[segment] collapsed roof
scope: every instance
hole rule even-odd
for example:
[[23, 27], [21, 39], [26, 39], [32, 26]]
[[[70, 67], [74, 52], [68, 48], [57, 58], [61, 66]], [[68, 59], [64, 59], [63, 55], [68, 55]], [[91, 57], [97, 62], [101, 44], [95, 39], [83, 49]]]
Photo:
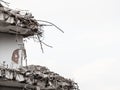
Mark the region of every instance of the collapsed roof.
[[40, 27], [41, 29], [42, 24], [39, 24], [37, 20], [35, 19], [34, 18], [31, 13], [26, 12], [18, 10], [13, 10], [7, 7], [4, 7], [1, 3], [0, 6], [0, 32], [6, 33], [17, 34], [21, 35], [25, 37], [31, 36], [37, 34], [35, 33], [40, 34], [42, 33]]

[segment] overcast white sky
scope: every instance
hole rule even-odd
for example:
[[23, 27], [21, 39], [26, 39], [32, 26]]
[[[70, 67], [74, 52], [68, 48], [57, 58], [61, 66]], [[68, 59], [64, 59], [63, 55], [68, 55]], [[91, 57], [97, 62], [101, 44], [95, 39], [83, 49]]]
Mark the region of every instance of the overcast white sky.
[[31, 64], [35, 64], [39, 65], [46, 66], [53, 71], [57, 72], [58, 73], [63, 76], [70, 78], [76, 81], [79, 85], [81, 90], [120, 90], [120, 35], [120, 0], [5, 0], [11, 3], [9, 7], [29, 10], [36, 17], [34, 18], [50, 21], [54, 23], [63, 29], [65, 33], [63, 34], [59, 31], [53, 27], [45, 28], [45, 35], [44, 42], [55, 47], [51, 49], [45, 46], [44, 47], [45, 54], [42, 54], [40, 48], [39, 43], [34, 43], [32, 40], [27, 42], [26, 47], [26, 48], [28, 52], [28, 63]]

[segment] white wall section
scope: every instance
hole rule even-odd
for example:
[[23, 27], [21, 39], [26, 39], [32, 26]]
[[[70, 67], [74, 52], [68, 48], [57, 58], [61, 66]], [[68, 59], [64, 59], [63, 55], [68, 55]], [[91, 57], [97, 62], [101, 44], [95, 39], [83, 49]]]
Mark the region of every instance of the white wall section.
[[19, 45], [23, 45], [23, 40], [22, 36], [18, 36], [9, 34], [0, 33], [0, 64], [4, 64], [3, 63], [5, 60], [5, 65], [8, 65], [9, 68], [18, 68], [21, 64], [21, 60], [20, 62], [21, 56], [20, 52], [19, 55], [20, 53], [19, 58], [18, 64], [12, 61], [12, 55], [14, 51], [14, 50], [19, 49], [22, 47]]

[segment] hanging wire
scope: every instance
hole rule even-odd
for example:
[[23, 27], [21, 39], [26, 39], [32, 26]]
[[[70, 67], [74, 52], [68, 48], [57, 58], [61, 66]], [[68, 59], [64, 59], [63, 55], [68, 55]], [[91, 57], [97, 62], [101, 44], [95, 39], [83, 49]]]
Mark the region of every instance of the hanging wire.
[[48, 23], [53, 26], [54, 26], [63, 33], [65, 32], [56, 25], [48, 21], [40, 20], [36, 20], [38, 21]]
[[53, 48], [53, 47], [41, 41], [41, 43], [42, 43], [48, 47]]
[[39, 24], [39, 28], [40, 26], [39, 31], [41, 33], [37, 33], [37, 37], [40, 44], [40, 45], [42, 52], [43, 53], [44, 53], [43, 44], [48, 47], [53, 48], [53, 47], [43, 42], [41, 42], [43, 41], [39, 38], [44, 36], [42, 36], [44, 30], [41, 29], [41, 27], [46, 26], [54, 26], [63, 33], [64, 33], [64, 31], [54, 24], [50, 22], [42, 20], [36, 20], [38, 21], [47, 23], [49, 24]]
[[44, 53], [43, 46], [41, 41], [39, 35], [37, 35], [40, 45], [42, 52], [43, 53]]
[[[40, 26], [37, 35], [34, 36], [37, 36], [37, 38], [34, 39], [37, 39], [40, 44], [40, 47], [41, 47], [42, 53], [44, 53], [43, 44], [48, 47], [53, 48], [53, 47], [47, 44], [45, 42], [43, 42], [44, 36], [43, 35], [44, 35], [43, 33], [44, 33], [44, 30], [42, 29], [42, 26]], [[42, 38], [42, 41], [41, 38]], [[50, 25], [51, 26], [51, 25]], [[42, 37], [43, 37], [43, 38]]]

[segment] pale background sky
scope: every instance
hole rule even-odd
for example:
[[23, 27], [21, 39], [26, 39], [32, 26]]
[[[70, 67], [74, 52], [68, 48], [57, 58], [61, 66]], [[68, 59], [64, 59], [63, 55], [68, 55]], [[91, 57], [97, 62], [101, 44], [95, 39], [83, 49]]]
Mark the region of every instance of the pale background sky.
[[40, 48], [39, 43], [34, 43], [32, 40], [27, 42], [26, 46], [28, 57], [28, 63], [31, 64], [35, 64], [45, 66], [49, 68], [51, 70], [58, 73], [63, 76], [66, 77], [70, 78], [76, 81], [79, 85], [81, 90], [120, 90], [120, 35], [120, 0], [5, 0], [11, 3], [10, 7], [15, 9], [16, 8], [28, 10], [34, 15], [36, 19], [40, 19], [50, 21], [54, 23], [63, 29], [65, 33], [64, 34], [59, 31], [58, 32], [56, 28], [52, 27], [48, 27], [43, 29], [45, 30], [44, 40], [47, 44], [51, 45], [55, 48], [49, 48], [45, 46], [44, 47], [45, 54], [42, 54]]

